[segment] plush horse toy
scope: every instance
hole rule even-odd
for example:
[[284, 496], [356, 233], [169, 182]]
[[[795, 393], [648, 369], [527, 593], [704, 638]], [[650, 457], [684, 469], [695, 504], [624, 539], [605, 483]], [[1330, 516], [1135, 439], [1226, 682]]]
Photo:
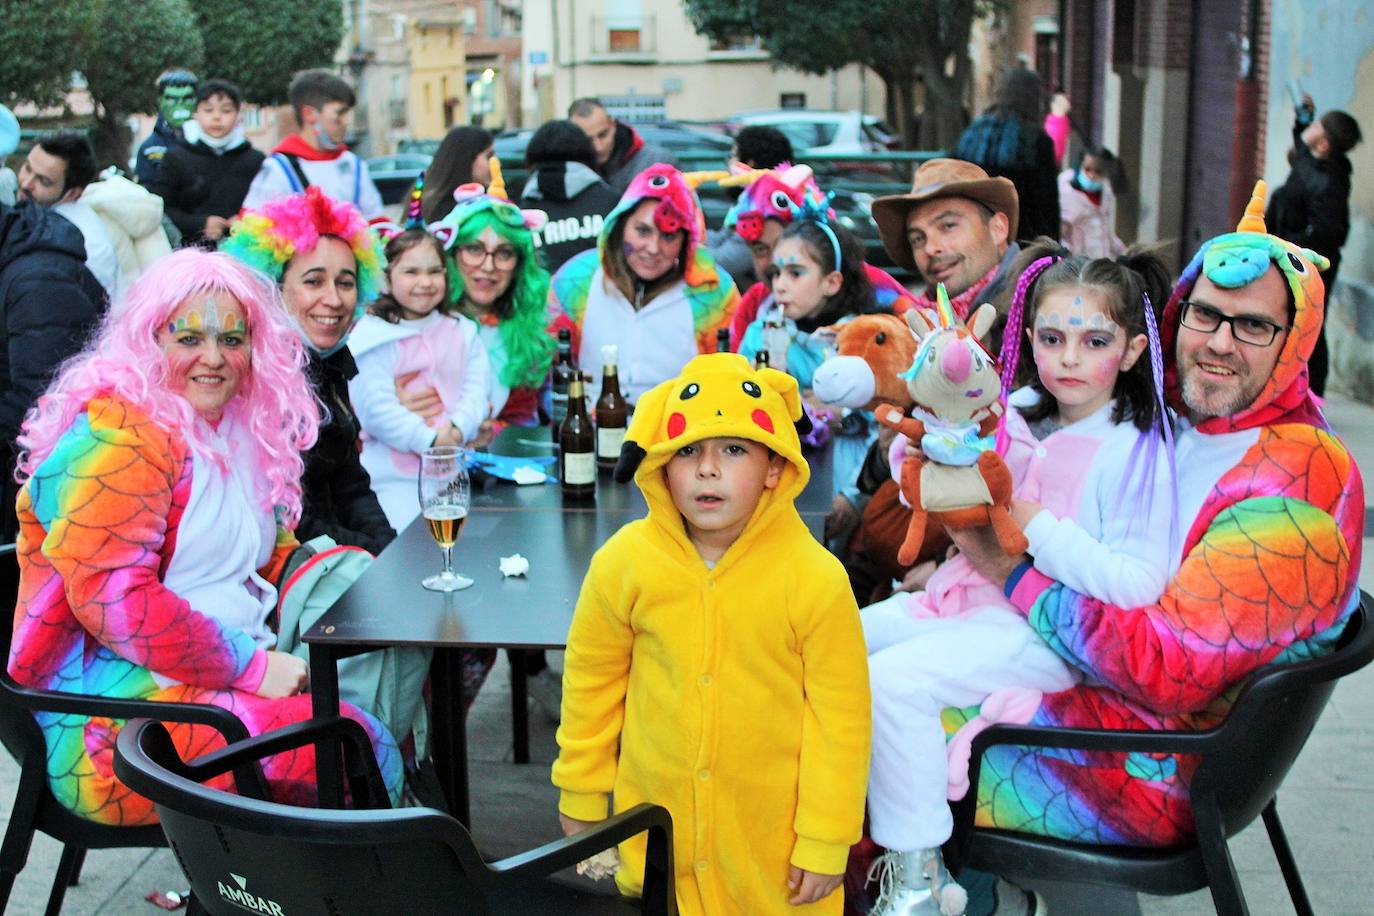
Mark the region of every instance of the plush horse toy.
[[925, 458], [907, 456], [901, 470], [901, 491], [913, 509], [909, 530], [897, 556], [904, 565], [917, 560], [930, 521], [953, 530], [990, 525], [1008, 556], [1026, 551], [1029, 542], [1009, 514], [1013, 477], [995, 448], [995, 434], [1003, 409], [998, 364], [978, 340], [995, 321], [995, 307], [985, 302], [964, 326], [957, 322], [942, 283], [937, 289], [938, 313], [908, 311], [906, 320], [919, 344], [910, 367], [903, 375], [914, 405], [911, 418], [898, 407], [882, 407], [874, 414], [882, 424], [894, 428], [919, 445]]
[[[892, 405], [906, 414], [914, 404], [902, 374], [912, 363], [918, 343], [903, 318], [887, 313], [861, 315], [834, 327], [836, 355], [830, 357], [814, 372], [812, 393], [823, 402], [840, 407], [876, 411]], [[857, 533], [849, 548], [855, 556], [862, 556], [885, 581], [901, 580], [912, 564], [899, 562], [898, 553], [910, 527], [911, 509], [900, 501], [898, 484], [889, 477], [878, 484], [863, 507]], [[950, 543], [942, 528], [927, 533], [915, 562], [943, 559]]]

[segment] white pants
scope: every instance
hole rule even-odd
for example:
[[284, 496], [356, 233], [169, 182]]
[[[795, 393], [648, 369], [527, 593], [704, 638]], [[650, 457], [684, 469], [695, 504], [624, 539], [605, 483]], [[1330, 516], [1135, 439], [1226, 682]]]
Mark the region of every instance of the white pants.
[[985, 607], [954, 618], [913, 618], [906, 613], [907, 594], [900, 594], [863, 609], [861, 616], [868, 648], [873, 705], [873, 739], [868, 798], [871, 837], [885, 848], [905, 852], [942, 845], [952, 833], [952, 815], [947, 802], [948, 776], [945, 735], [939, 716], [944, 708], [980, 705], [993, 692], [1014, 688], [1051, 693], [1067, 689], [1077, 683], [1074, 671], [1039, 637], [1021, 615], [1002, 607]]

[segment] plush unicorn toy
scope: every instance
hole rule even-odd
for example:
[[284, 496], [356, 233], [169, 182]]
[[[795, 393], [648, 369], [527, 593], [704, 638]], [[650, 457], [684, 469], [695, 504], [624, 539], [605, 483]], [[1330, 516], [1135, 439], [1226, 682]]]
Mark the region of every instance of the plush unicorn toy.
[[875, 418], [919, 444], [924, 457], [907, 456], [901, 469], [901, 492], [913, 509], [911, 522], [897, 558], [906, 565], [918, 557], [930, 521], [954, 529], [991, 525], [1003, 549], [1011, 556], [1025, 551], [1029, 543], [1009, 514], [1013, 475], [995, 449], [995, 433], [1002, 414], [1000, 375], [997, 362], [978, 340], [995, 320], [995, 307], [985, 302], [971, 317], [967, 325], [958, 324], [942, 283], [937, 289], [938, 314], [915, 310], [907, 313], [907, 322], [919, 343], [911, 367], [902, 374], [915, 405], [909, 418], [897, 407], [879, 408]]

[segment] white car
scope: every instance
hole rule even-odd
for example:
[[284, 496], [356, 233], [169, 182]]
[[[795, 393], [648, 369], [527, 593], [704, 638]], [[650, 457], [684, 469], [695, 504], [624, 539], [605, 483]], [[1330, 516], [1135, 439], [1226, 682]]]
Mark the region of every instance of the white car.
[[893, 138], [883, 127], [879, 118], [856, 111], [836, 111], [801, 109], [777, 109], [765, 111], [743, 112], [732, 116], [727, 122], [730, 133], [735, 134], [741, 127], [758, 125], [774, 127], [787, 136], [797, 154], [851, 154], [881, 152], [887, 149]]

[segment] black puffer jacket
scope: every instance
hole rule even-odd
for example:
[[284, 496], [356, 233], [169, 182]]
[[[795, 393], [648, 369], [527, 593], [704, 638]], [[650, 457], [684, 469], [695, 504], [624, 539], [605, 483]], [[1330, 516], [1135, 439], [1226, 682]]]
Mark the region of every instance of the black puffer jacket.
[[149, 182], [148, 188], [163, 199], [165, 213], [183, 234], [183, 243], [200, 242], [208, 216], [232, 217], [238, 214], [248, 190], [264, 159], [264, 154], [246, 142], [219, 154], [205, 144], [199, 142], [192, 146], [178, 145], [167, 150], [155, 175]]
[[296, 536], [302, 543], [319, 535], [330, 535], [338, 544], [359, 546], [376, 555], [396, 536], [371, 488], [369, 476], [361, 464], [358, 443], [360, 427], [348, 398], [348, 381], [359, 371], [350, 352], [346, 347], [324, 359], [311, 351], [307, 370], [316, 393], [328, 414], [320, 429], [317, 443], [304, 457], [302, 516], [296, 530]]
[[532, 234], [542, 253], [543, 266], [552, 274], [573, 256], [597, 245], [604, 218], [618, 204], [618, 196], [593, 169], [579, 162], [535, 163], [520, 199], [520, 207], [544, 210], [549, 218], [545, 226]]
[[1266, 217], [1268, 231], [1297, 245], [1309, 248], [1331, 260], [1330, 268], [1321, 274], [1329, 292], [1338, 272], [1341, 250], [1350, 229], [1349, 202], [1351, 191], [1351, 164], [1344, 154], [1321, 159], [1314, 157], [1301, 136], [1308, 123], [1299, 119], [1293, 126], [1294, 147], [1291, 153], [1292, 163], [1288, 179], [1272, 196]]
[[14, 505], [17, 487], [13, 480], [14, 443], [25, 413], [48, 385], [56, 368], [81, 348], [96, 327], [105, 308], [105, 293], [85, 266], [85, 243], [79, 230], [59, 215], [30, 203], [14, 207], [0, 206], [0, 365], [0, 458], [4, 459], [0, 487], [0, 537], [12, 542], [15, 529]]

